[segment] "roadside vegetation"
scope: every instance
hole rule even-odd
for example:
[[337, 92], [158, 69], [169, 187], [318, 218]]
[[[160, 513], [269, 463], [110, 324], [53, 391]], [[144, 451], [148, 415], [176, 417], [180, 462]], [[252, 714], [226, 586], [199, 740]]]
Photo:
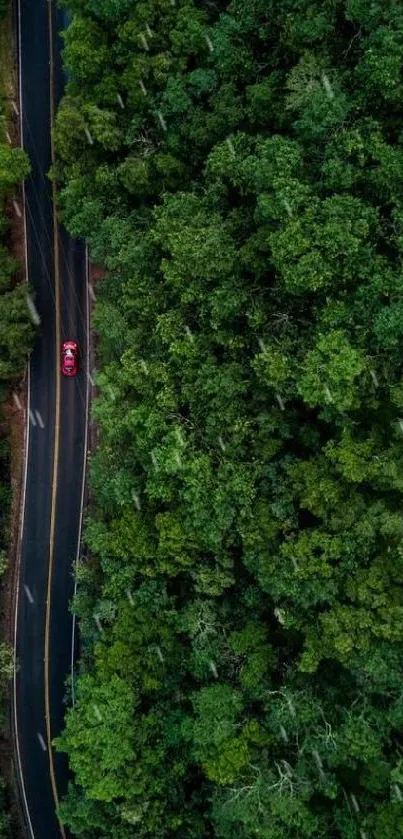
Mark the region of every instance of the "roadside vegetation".
[[[26, 301], [27, 287], [21, 282], [20, 265], [11, 251], [10, 230], [12, 212], [11, 199], [16, 196], [16, 189], [29, 172], [29, 164], [25, 154], [19, 147], [11, 147], [6, 133], [10, 129], [11, 103], [13, 92], [13, 53], [8, 3], [0, 2], [0, 588], [7, 565], [7, 552], [9, 547], [11, 494], [9, 416], [3, 409], [9, 404], [12, 389], [21, 378], [33, 337], [33, 330]], [[0, 636], [0, 739], [4, 733], [9, 681], [13, 673], [13, 653], [8, 641]], [[0, 839], [10, 839], [16, 832], [9, 811], [9, 804], [5, 781], [0, 776]]]
[[57, 180], [63, 217], [71, 234], [88, 240], [92, 258], [107, 274], [98, 286], [94, 317], [98, 349], [97, 398], [92, 410], [100, 435], [90, 463], [91, 500], [85, 531], [87, 557], [76, 569], [78, 591], [73, 605], [80, 622], [82, 651], [75, 695], [58, 748], [68, 753], [75, 779], [62, 806], [62, 817], [78, 839], [252, 839], [396, 839], [403, 836], [403, 151], [403, 6], [390, 0], [215, 0], [64, 0], [72, 21], [65, 35], [64, 60], [70, 79], [57, 116]]
[[15, 97], [15, 92], [13, 43], [10, 12], [8, 4], [0, 1], [0, 405], [9, 395], [10, 389], [21, 377], [32, 342], [34, 330], [30, 318], [27, 303], [28, 288], [21, 280], [21, 267], [19, 262], [11, 251], [11, 218], [17, 219], [16, 212], [11, 200], [19, 198], [18, 188], [29, 172], [30, 166], [26, 154], [17, 144], [12, 144], [14, 131], [11, 126], [12, 112], [12, 101]]

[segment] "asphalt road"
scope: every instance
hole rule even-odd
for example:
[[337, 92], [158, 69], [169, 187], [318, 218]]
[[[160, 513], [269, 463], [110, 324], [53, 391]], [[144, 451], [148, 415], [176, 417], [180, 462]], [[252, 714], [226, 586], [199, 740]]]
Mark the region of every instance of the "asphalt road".
[[[21, 112], [24, 146], [31, 160], [32, 172], [26, 184], [26, 216], [28, 251], [28, 275], [36, 295], [36, 305], [41, 318], [40, 333], [31, 356], [29, 382], [29, 400], [31, 412], [29, 431], [16, 632], [16, 655], [19, 666], [15, 686], [15, 708], [21, 771], [20, 787], [29, 813], [28, 819], [35, 839], [60, 839], [61, 833], [56, 811], [49, 766], [53, 763], [58, 796], [62, 796], [67, 788], [68, 770], [66, 759], [49, 748], [45, 715], [45, 635], [47, 591], [50, 562], [50, 536], [52, 501], [53, 460], [55, 455], [56, 425], [59, 421], [54, 542], [49, 617], [49, 697], [51, 739], [57, 736], [63, 728], [65, 680], [70, 671], [72, 627], [69, 605], [73, 590], [72, 564], [77, 552], [80, 523], [85, 441], [87, 388], [85, 362], [87, 354], [85, 253], [83, 244], [72, 241], [65, 231], [59, 228], [60, 341], [70, 338], [78, 341], [82, 351], [83, 368], [76, 379], [60, 379], [60, 403], [56, 404], [56, 371], [59, 367], [59, 342], [56, 333], [55, 289], [55, 257], [51, 184], [46, 176], [51, 164], [50, 123], [50, 54], [48, 0], [20, 0], [22, 97]], [[57, 100], [64, 88], [59, 51], [60, 41], [55, 30], [54, 92]], [[62, 12], [54, 10], [54, 29], [64, 26]]]

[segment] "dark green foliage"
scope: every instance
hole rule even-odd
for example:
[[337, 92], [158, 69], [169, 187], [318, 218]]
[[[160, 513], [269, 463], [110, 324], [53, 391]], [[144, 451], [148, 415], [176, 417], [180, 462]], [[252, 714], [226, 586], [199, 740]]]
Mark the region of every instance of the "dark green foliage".
[[91, 456], [91, 506], [86, 527], [89, 560], [77, 569], [78, 590], [74, 606], [80, 619], [83, 648], [76, 703], [57, 746], [68, 752], [76, 778], [62, 807], [62, 817], [82, 839], [189, 839], [197, 837], [285, 839], [389, 839], [402, 836], [403, 466], [402, 444], [403, 184], [403, 13], [393, 0], [324, 2], [257, 0], [205, 3], [188, 0], [68, 2], [73, 21], [66, 35], [65, 60], [71, 77], [56, 125], [61, 208], [70, 231], [89, 240], [92, 255], [106, 270], [95, 305], [94, 324], [99, 336], [98, 397], [93, 409], [100, 433], [100, 446]]
[[32, 344], [33, 332], [27, 304], [28, 287], [16, 283], [15, 277], [18, 266], [17, 260], [10, 255], [7, 246], [8, 222], [6, 214], [6, 202], [13, 190], [29, 173], [29, 165], [25, 152], [18, 147], [12, 148], [0, 143], [0, 319], [0, 398], [4, 397], [10, 384], [21, 376], [28, 353]]

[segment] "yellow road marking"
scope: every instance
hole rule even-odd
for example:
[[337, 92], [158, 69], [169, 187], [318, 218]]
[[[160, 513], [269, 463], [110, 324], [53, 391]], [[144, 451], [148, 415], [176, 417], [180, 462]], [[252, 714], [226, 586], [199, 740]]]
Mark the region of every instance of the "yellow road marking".
[[[53, 755], [50, 716], [49, 674], [50, 626], [51, 592], [54, 556], [55, 519], [56, 509], [57, 479], [60, 436], [60, 390], [59, 359], [60, 333], [60, 292], [58, 227], [56, 213], [56, 184], [52, 179], [53, 227], [55, 290], [56, 360], [55, 366], [56, 386], [55, 417], [55, 433], [53, 466], [49, 556], [49, 563], [46, 608], [45, 637], [45, 707], [50, 776], [54, 800], [57, 812], [59, 805], [59, 801], [55, 773]], [[55, 162], [55, 152], [53, 131], [55, 111], [54, 102], [54, 55], [53, 32], [53, 1], [49, 0], [48, 5], [49, 38], [50, 58], [50, 118], [51, 140], [51, 155], [52, 167]], [[62, 837], [66, 839], [64, 827], [59, 818], [59, 824]]]

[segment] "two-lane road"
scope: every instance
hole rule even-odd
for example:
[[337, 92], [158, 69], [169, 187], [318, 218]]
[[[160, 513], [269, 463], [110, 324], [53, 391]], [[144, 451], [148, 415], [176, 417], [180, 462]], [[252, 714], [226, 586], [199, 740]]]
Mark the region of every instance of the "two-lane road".
[[[20, 106], [22, 142], [30, 158], [32, 171], [25, 186], [28, 279], [35, 290], [37, 308], [41, 318], [40, 333], [31, 356], [28, 383], [27, 449], [20, 545], [20, 564], [15, 627], [15, 647], [18, 666], [14, 686], [14, 726], [19, 784], [29, 832], [36, 839], [59, 839], [64, 834], [55, 812], [55, 801], [66, 791], [68, 776], [66, 761], [51, 748], [50, 742], [63, 728], [65, 680], [71, 669], [72, 620], [69, 610], [73, 589], [72, 564], [78, 552], [82, 508], [88, 400], [86, 368], [88, 331], [87, 290], [84, 245], [73, 241], [54, 221], [54, 192], [47, 177], [52, 161], [51, 132], [52, 113], [63, 88], [58, 31], [63, 25], [62, 12], [54, 10], [52, 0], [18, 0], [18, 34], [20, 77]], [[82, 369], [77, 379], [63, 380], [59, 371], [59, 345], [66, 337], [78, 340], [82, 353]]]

